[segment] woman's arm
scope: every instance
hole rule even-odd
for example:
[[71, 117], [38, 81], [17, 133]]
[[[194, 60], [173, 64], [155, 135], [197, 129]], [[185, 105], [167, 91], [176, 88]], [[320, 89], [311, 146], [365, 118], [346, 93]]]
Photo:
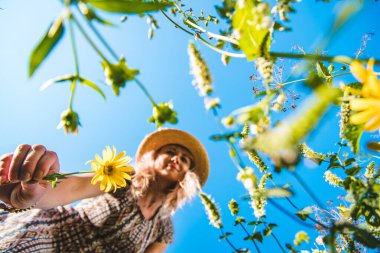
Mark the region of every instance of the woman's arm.
[[92, 185], [91, 182], [93, 175], [92, 173], [78, 176], [72, 176], [65, 179], [58, 183], [56, 188], [52, 188], [49, 185], [49, 189], [46, 193], [36, 204], [36, 208], [47, 209], [63, 205], [69, 204], [73, 202], [87, 198], [98, 196], [104, 193], [100, 189], [98, 185]]
[[159, 243], [155, 242], [155, 243], [150, 244], [147, 249], [146, 249], [144, 253], [161, 253], [165, 252], [166, 248], [167, 248], [168, 244], [164, 243]]
[[8, 183], [5, 185], [0, 185], [0, 200], [16, 208], [27, 208], [31, 206], [46, 209], [70, 203], [82, 199], [96, 196], [102, 194], [98, 187], [90, 184], [92, 175], [78, 176], [73, 176], [63, 180], [58, 184], [56, 188], [52, 188], [49, 182], [42, 180], [44, 176], [59, 172], [59, 161], [56, 153], [48, 150], [42, 145], [36, 145], [32, 146], [24, 144], [19, 146], [14, 153], [5, 155], [0, 158], [0, 183]]

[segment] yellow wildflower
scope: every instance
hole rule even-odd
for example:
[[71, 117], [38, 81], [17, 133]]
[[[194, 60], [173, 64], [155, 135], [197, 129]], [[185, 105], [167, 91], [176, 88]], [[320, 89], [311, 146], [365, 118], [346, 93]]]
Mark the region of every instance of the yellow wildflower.
[[350, 117], [350, 121], [354, 124], [361, 124], [365, 123], [364, 130], [369, 131], [374, 131], [380, 128], [380, 80], [377, 79], [376, 75], [373, 70], [374, 63], [374, 59], [370, 59], [367, 65], [367, 69], [364, 68], [359, 62], [355, 61], [350, 65], [351, 72], [357, 80], [363, 83], [363, 87], [361, 91], [350, 89], [350, 92], [354, 94], [358, 94], [362, 96], [362, 98], [351, 99], [350, 104], [351, 109], [358, 112]]
[[103, 151], [103, 159], [98, 155], [95, 156], [95, 160], [91, 160], [87, 163], [91, 163], [92, 169], [95, 173], [95, 175], [92, 179], [90, 183], [95, 185], [98, 182], [100, 182], [100, 190], [108, 192], [113, 188], [115, 192], [118, 188], [126, 186], [126, 180], [130, 180], [131, 176], [127, 173], [133, 171], [132, 167], [128, 166], [128, 164], [131, 160], [131, 157], [125, 156], [126, 152], [124, 151], [118, 154], [116, 152], [116, 148], [112, 146], [112, 150], [108, 145]]

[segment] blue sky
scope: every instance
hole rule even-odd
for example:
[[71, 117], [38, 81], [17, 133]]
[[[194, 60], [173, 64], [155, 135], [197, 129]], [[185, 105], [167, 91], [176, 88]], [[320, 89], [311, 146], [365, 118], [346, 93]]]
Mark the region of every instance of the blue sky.
[[[68, 172], [90, 168], [84, 164], [107, 145], [115, 145], [118, 150], [126, 150], [129, 155], [133, 156], [140, 140], [156, 127], [146, 121], [151, 115], [151, 105], [133, 81], [116, 98], [105, 84], [99, 58], [76, 30], [81, 75], [99, 84], [106, 93], [107, 101], [86, 87], [78, 87], [73, 107], [79, 114], [82, 125], [78, 135], [65, 135], [62, 130], [56, 130], [61, 112], [67, 108], [69, 96], [69, 86], [65, 84], [55, 85], [41, 92], [39, 86], [50, 78], [75, 73], [67, 30], [64, 38], [30, 80], [27, 76], [27, 66], [30, 53], [49, 25], [62, 9], [59, 1], [40, 0], [36, 1], [0, 1], [0, 24], [1, 39], [0, 44], [0, 114], [2, 118], [0, 128], [0, 153], [12, 152], [20, 143], [40, 143], [57, 152], [60, 158], [61, 171]], [[215, 198], [221, 210], [225, 230], [235, 233], [231, 238], [237, 247], [248, 247], [253, 249], [252, 244], [243, 241], [244, 234], [233, 226], [233, 220], [226, 205], [233, 197], [241, 203], [243, 213], [249, 221], [254, 220], [250, 206], [240, 198], [247, 193], [236, 179], [236, 169], [229, 158], [227, 144], [213, 142], [208, 138], [219, 131], [211, 113], [205, 111], [202, 100], [192, 86], [187, 53], [188, 42], [193, 38], [177, 29], [159, 14], [155, 15], [160, 26], [151, 42], [147, 37], [148, 26], [143, 18], [131, 17], [124, 23], [120, 23], [119, 16], [102, 14], [118, 24], [118, 29], [98, 26], [116, 52], [125, 56], [129, 67], [141, 69], [139, 77], [157, 102], [165, 102], [172, 100], [178, 113], [179, 122], [175, 127], [191, 132], [203, 142], [209, 152], [211, 163], [210, 176], [204, 190]], [[261, 84], [248, 80], [255, 71], [254, 64], [243, 59], [232, 59], [228, 68], [222, 65], [219, 54], [207, 48], [199, 42], [195, 42], [209, 66], [214, 79], [215, 95], [220, 97], [222, 106], [220, 113], [224, 117], [235, 109], [255, 102], [252, 92], [252, 86]], [[305, 1], [294, 4], [297, 14], [290, 16], [292, 32], [277, 34], [271, 50], [288, 52], [293, 45], [300, 45], [308, 52], [313, 52], [316, 43], [330, 27], [335, 6], [346, 1], [332, 1], [326, 4], [319, 1]], [[226, 243], [218, 240], [219, 231], [210, 226], [198, 197], [174, 216], [175, 230], [175, 241], [166, 252], [233, 252]], [[380, 4], [374, 1], [367, 1], [367, 5], [340, 33], [327, 49], [329, 54], [342, 54], [353, 56], [359, 47], [362, 36], [366, 33], [375, 33], [367, 47], [366, 56], [380, 58], [378, 30]], [[313, 149], [323, 152], [335, 151], [339, 133], [337, 113], [339, 108], [332, 108], [316, 130], [306, 140]], [[324, 170], [323, 166], [311, 169], [306, 160], [296, 170], [323, 201], [332, 200], [337, 203], [336, 196], [342, 193], [326, 184], [321, 176]], [[292, 242], [296, 231], [305, 230], [312, 236], [317, 235], [291, 220], [269, 205], [267, 220], [281, 225], [274, 231], [283, 244]], [[279, 185], [290, 183], [295, 191], [294, 201], [301, 207], [311, 205], [312, 201], [288, 172], [273, 175]], [[207, 13], [216, 15], [212, 6], [222, 1], [204, 3], [187, 1], [197, 14], [203, 7]], [[278, 252], [272, 237], [259, 246], [263, 252]], [[304, 98], [307, 91], [301, 90], [301, 85], [290, 86]], [[277, 201], [289, 210], [294, 212], [285, 201]], [[285, 66], [289, 69], [294, 62], [286, 61]], [[211, 25], [209, 29], [217, 31], [217, 27]], [[354, 81], [349, 76], [342, 81]], [[284, 117], [286, 113], [279, 113], [278, 118]], [[313, 247], [311, 243], [304, 248]]]

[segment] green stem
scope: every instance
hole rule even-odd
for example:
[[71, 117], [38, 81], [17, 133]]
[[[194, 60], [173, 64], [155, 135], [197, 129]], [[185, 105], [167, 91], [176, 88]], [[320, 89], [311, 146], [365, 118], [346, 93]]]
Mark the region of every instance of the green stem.
[[[95, 27], [92, 23], [92, 22], [87, 19], [86, 18], [87, 23], [90, 28], [101, 42], [104, 46], [115, 59], [117, 62], [119, 59], [117, 55], [110, 45], [107, 42], [97, 29]], [[79, 13], [81, 13], [79, 9], [78, 5], [75, 5]]]
[[[243, 170], [245, 167], [244, 163], [242, 159], [239, 154], [238, 150], [237, 149], [230, 140], [228, 142], [229, 148], [233, 150], [236, 156], [236, 159], [232, 159], [232, 161], [236, 167], [240, 170]], [[213, 115], [215, 120], [217, 123], [219, 130], [221, 134], [224, 134], [223, 127], [221, 123], [220, 124], [220, 119], [218, 115], [218, 112], [216, 108], [212, 108]]]
[[[76, 76], [79, 77], [79, 66], [77, 52], [74, 35], [73, 30], [72, 23], [71, 19], [68, 20], [69, 26], [68, 24], [69, 28], [70, 38], [73, 54], [74, 57], [75, 71]], [[73, 101], [76, 88], [77, 81], [76, 77], [75, 79], [73, 79], [70, 90], [69, 107], [72, 111], [73, 104]]]
[[[271, 235], [275, 240], [277, 244], [283, 253], [286, 253], [285, 249], [283, 248], [280, 242], [275, 234], [271, 231]], [[268, 228], [264, 222], [264, 227], [267, 229]]]
[[[251, 239], [251, 240], [253, 243], [258, 253], [261, 253], [260, 249], [259, 249], [257, 244], [254, 239]], [[243, 224], [241, 223], [239, 223], [240, 225], [247, 235], [248, 236], [250, 236], [249, 232], [247, 230]]]
[[143, 84], [136, 78], [134, 78], [135, 83], [136, 82], [143, 92], [148, 98], [152, 104], [153, 106], [157, 106], [157, 105], [147, 90]]
[[77, 26], [79, 30], [85, 38], [87, 41], [97, 53], [103, 60], [104, 61], [108, 64], [110, 64], [110, 63], [107, 59], [98, 48], [94, 43], [89, 37], [82, 27], [73, 14], [71, 14], [70, 17], [70, 19], [74, 21], [75, 25]]
[[[58, 174], [62, 176], [67, 176], [79, 174], [84, 174], [95, 173], [92, 171], [77, 171], [79, 172], [65, 173], [55, 173]], [[4, 183], [0, 183], [0, 186], [14, 184], [19, 182], [6, 182]], [[46, 180], [51, 180], [52, 175], [48, 175], [41, 179]]]
[[[287, 82], [279, 84], [279, 86], [284, 86], [286, 85], [295, 83], [305, 81], [309, 79], [307, 78], [302, 78], [304, 79], [299, 79], [292, 81]], [[350, 72], [343, 72], [345, 73], [341, 73], [334, 75], [332, 75], [331, 78], [335, 78], [336, 77], [345, 75], [350, 74], [352, 73]]]
[[[275, 57], [299, 59], [316, 60], [332, 62], [336, 62], [344, 64], [350, 64], [354, 59], [350, 58], [351, 57], [342, 56], [342, 58], [339, 57], [341, 56], [328, 56], [324, 55], [304, 54], [285, 53], [279, 52], [270, 52], [270, 56]], [[367, 62], [370, 60], [366, 58], [361, 58], [363, 59], [355, 59], [357, 61], [362, 62]], [[375, 60], [375, 64], [378, 65], [380, 64], [380, 60]]]
[[241, 58], [245, 58], [246, 57], [245, 54], [241, 54], [233, 53], [226, 51], [220, 49], [211, 44], [204, 39], [202, 37], [195, 33], [191, 32], [184, 28], [169, 17], [165, 12], [161, 11], [162, 14], [171, 22], [177, 27], [188, 34], [198, 39], [204, 43], [207, 46], [217, 52], [231, 57]]
[[[270, 56], [275, 58], [278, 57], [286, 58], [299, 59], [316, 60], [332, 62], [336, 62], [349, 65], [354, 59], [349, 57], [343, 56], [342, 57], [338, 56], [314, 55], [316, 54], [297, 54], [291, 53], [273, 52], [269, 52]], [[161, 11], [164, 16], [177, 27], [188, 34], [195, 37], [202, 41], [205, 45], [209, 47], [215, 51], [232, 57], [241, 58], [246, 58], [245, 54], [232, 53], [227, 51], [222, 50], [216, 47], [208, 42], [197, 34], [191, 32], [181, 26], [176, 22], [169, 17], [165, 12]], [[368, 62], [369, 59], [365, 58], [360, 59], [355, 59], [356, 61], [363, 62]], [[375, 58], [375, 64], [380, 66], [380, 60]]]
[[84, 174], [95, 173], [92, 171], [77, 171], [79, 172], [65, 173], [64, 173], [60, 175], [66, 176], [80, 174]]
[[238, 41], [236, 40], [235, 39], [220, 35], [210, 32], [203, 28], [195, 24], [188, 19], [187, 18], [184, 22], [190, 26], [192, 26], [194, 28], [199, 30], [200, 32], [205, 33], [211, 37], [215, 38], [216, 39], [228, 42], [233, 44], [238, 45]]
[[[227, 236], [225, 239], [230, 246], [234, 251], [234, 252], [238, 252], [238, 250], [232, 243], [228, 238]], [[225, 234], [222, 228], [220, 228], [220, 230], [223, 238], [225, 235]]]
[[286, 253], [285, 249], [283, 248], [277, 237], [278, 236], [274, 236], [276, 235], [272, 232], [271, 234], [272, 236], [275, 240], [278, 245], [283, 253]]
[[[88, 24], [88, 25], [98, 38], [104, 46], [109, 52], [116, 61], [120, 60], [115, 52], [107, 42], [104, 38], [94, 26], [91, 22], [86, 19]], [[153, 105], [155, 106], [157, 105], [143, 84], [136, 78], [135, 77], [135, 82], [136, 82], [143, 92], [148, 98]], [[101, 55], [103, 54], [100, 54], [103, 59], [103, 60], [107, 61], [104, 56]], [[94, 49], [99, 53], [100, 53], [94, 45], [93, 44]], [[79, 7], [77, 6], [76, 6], [77, 8]]]
[[77, 83], [77, 79], [73, 79], [70, 87], [70, 92], [69, 105], [69, 109], [72, 110], [73, 108], [72, 109], [73, 105], [73, 100], [74, 96]]
[[322, 203], [313, 192], [302, 179], [294, 170], [291, 174], [292, 174], [299, 183], [301, 186], [309, 195], [316, 203], [320, 208], [325, 209], [324, 205]]

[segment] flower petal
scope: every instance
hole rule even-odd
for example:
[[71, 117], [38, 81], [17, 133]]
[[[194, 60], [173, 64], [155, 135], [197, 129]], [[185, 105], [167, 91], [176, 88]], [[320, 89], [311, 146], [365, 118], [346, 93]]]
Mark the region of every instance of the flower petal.
[[350, 101], [350, 105], [351, 109], [356, 111], [365, 110], [369, 108], [372, 108], [376, 107], [380, 109], [380, 99], [364, 98], [359, 98], [357, 99], [353, 99]]
[[367, 74], [367, 70], [357, 61], [353, 61], [350, 65], [350, 69], [355, 78], [359, 81], [363, 83], [366, 78]]
[[371, 110], [373, 109], [369, 110], [368, 110], [360, 112], [355, 114], [350, 117], [350, 121], [354, 124], [360, 124], [365, 123], [370, 120], [370, 119], [378, 114], [378, 111], [376, 110]]
[[378, 115], [376, 116], [366, 123], [364, 127], [364, 130], [369, 131], [375, 131], [379, 129], [380, 129], [380, 115]]

